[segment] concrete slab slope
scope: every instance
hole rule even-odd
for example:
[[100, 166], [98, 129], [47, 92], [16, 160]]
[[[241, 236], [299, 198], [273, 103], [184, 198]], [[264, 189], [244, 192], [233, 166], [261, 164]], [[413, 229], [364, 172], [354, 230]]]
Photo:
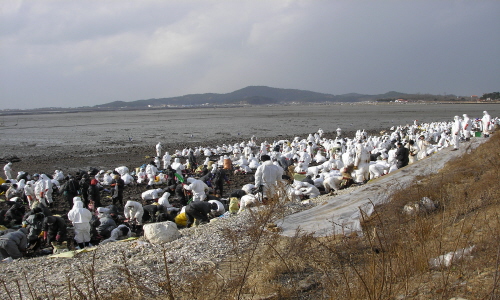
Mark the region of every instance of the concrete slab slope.
[[315, 236], [326, 236], [334, 234], [349, 234], [354, 231], [361, 232], [360, 222], [361, 210], [369, 216], [373, 211], [374, 206], [388, 200], [389, 196], [397, 190], [408, 186], [415, 182], [416, 176], [423, 176], [438, 172], [449, 161], [464, 154], [465, 152], [475, 148], [488, 139], [482, 138], [476, 138], [472, 140], [473, 141], [461, 143], [459, 151], [451, 151], [452, 147], [449, 147], [413, 164], [371, 181], [349, 193], [331, 197], [325, 202], [307, 210], [285, 217], [279, 225], [283, 230], [281, 235], [290, 236], [294, 236], [298, 232], [312, 234]]

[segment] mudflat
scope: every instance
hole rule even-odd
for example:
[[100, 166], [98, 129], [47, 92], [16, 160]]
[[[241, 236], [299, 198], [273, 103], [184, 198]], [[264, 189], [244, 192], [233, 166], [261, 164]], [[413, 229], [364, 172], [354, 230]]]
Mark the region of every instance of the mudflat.
[[113, 169], [120, 165], [136, 167], [150, 160], [144, 156], [154, 156], [154, 145], [162, 141], [164, 151], [200, 146], [213, 146], [249, 140], [252, 135], [256, 136], [260, 142], [291, 138], [295, 136], [305, 137], [321, 128], [332, 137], [338, 127], [349, 135], [360, 128], [373, 132], [399, 125], [411, 124], [417, 119], [418, 123], [437, 121], [452, 121], [455, 115], [462, 116], [465, 112], [472, 118], [481, 118], [485, 109], [494, 117], [500, 115], [500, 105], [492, 104], [334, 104], [326, 105], [254, 106], [249, 107], [215, 108], [163, 109], [132, 111], [61, 113], [0, 116], [0, 128], [1, 158], [16, 156], [21, 160], [14, 165], [15, 171], [41, 172], [52, 173], [56, 168], [67, 172], [94, 167], [102, 169]]

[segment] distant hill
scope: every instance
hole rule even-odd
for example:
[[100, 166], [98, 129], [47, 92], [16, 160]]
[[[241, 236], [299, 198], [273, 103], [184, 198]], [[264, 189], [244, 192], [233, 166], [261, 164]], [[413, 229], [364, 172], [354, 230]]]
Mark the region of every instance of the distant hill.
[[405, 97], [407, 94], [395, 92], [377, 95], [365, 95], [352, 93], [341, 95], [326, 94], [303, 90], [274, 88], [265, 86], [249, 86], [244, 88], [230, 93], [222, 94], [211, 93], [201, 94], [194, 94], [175, 97], [131, 101], [127, 102], [121, 101], [117, 101], [94, 106], [96, 108], [137, 108], [169, 106], [181, 106], [202, 105], [206, 104], [210, 105], [239, 104], [261, 105], [274, 104], [301, 103], [345, 102], [373, 101], [378, 99], [397, 98]]

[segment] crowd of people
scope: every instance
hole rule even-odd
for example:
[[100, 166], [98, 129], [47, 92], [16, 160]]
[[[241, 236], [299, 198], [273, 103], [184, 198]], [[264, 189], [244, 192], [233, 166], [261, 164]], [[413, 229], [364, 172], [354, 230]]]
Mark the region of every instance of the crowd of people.
[[[335, 138], [325, 138], [322, 128], [304, 138], [296, 137], [291, 140], [263, 141], [259, 143], [254, 135], [248, 140], [229, 145], [188, 148], [171, 153], [164, 151], [161, 142], [155, 146], [156, 157], [147, 164], [133, 169], [123, 166], [107, 171], [94, 169], [66, 175], [60, 170], [55, 170], [53, 174], [31, 174], [20, 170], [13, 177], [15, 166], [10, 162], [4, 166], [5, 181], [0, 186], [0, 191], [9, 207], [0, 211], [0, 254], [5, 258], [16, 259], [51, 247], [58, 248], [63, 245], [70, 249], [81, 249], [96, 244], [103, 244], [141, 234], [142, 224], [152, 222], [173, 221], [181, 228], [206, 223], [212, 218], [236, 214], [250, 207], [274, 201], [300, 201], [356, 185], [360, 185], [425, 158], [435, 152], [451, 146], [454, 151], [481, 131], [483, 137], [489, 137], [499, 119], [494, 119], [485, 111], [482, 118], [474, 119], [465, 114], [461, 117], [455, 116], [453, 122], [414, 123], [410, 125], [393, 127], [379, 135], [370, 136], [363, 130], [357, 130], [354, 137], [346, 137], [338, 127]], [[249, 180], [238, 189], [230, 191], [225, 190], [231, 179], [244, 174]], [[124, 191], [131, 186], [142, 186], [146, 190], [130, 200], [124, 201]], [[52, 210], [59, 200], [71, 208], [66, 214], [55, 215]]]

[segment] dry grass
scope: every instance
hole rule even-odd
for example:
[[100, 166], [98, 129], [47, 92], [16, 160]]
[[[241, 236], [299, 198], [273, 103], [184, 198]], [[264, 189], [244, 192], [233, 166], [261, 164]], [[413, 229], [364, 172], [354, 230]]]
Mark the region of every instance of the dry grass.
[[[492, 135], [488, 142], [449, 164], [437, 174], [420, 179], [418, 183], [394, 194], [386, 204], [377, 206], [373, 215], [363, 221], [363, 235], [317, 237], [311, 235], [298, 233], [292, 238], [284, 237], [268, 229], [273, 222], [282, 217], [283, 205], [276, 200], [261, 210], [252, 210], [253, 224], [244, 230], [237, 228], [228, 230], [224, 235], [232, 241], [231, 254], [217, 266], [203, 265], [197, 273], [185, 275], [192, 284], [182, 286], [170, 281], [166, 259], [164, 281], [158, 283], [164, 292], [162, 296], [155, 295], [138, 281], [127, 267], [121, 269], [127, 283], [123, 290], [106, 291], [104, 287], [94, 286], [95, 269], [93, 265], [81, 271], [87, 279], [86, 283], [78, 285], [69, 278], [66, 284], [71, 299], [308, 299], [448, 299], [459, 296], [469, 299], [498, 299], [500, 248], [500, 184], [500, 135]], [[430, 268], [429, 259], [474, 245], [473, 258], [459, 260], [450, 267]], [[439, 208], [433, 212], [407, 216], [401, 213], [405, 204], [418, 201], [423, 197], [428, 197], [439, 204]], [[239, 241], [245, 237], [252, 241], [248, 247], [241, 247]], [[15, 288], [10, 288], [9, 295], [15, 295]], [[122, 265], [126, 266], [126, 258], [124, 253]], [[32, 291], [31, 299], [38, 298]], [[7, 289], [6, 283], [2, 281], [3, 288]]]

